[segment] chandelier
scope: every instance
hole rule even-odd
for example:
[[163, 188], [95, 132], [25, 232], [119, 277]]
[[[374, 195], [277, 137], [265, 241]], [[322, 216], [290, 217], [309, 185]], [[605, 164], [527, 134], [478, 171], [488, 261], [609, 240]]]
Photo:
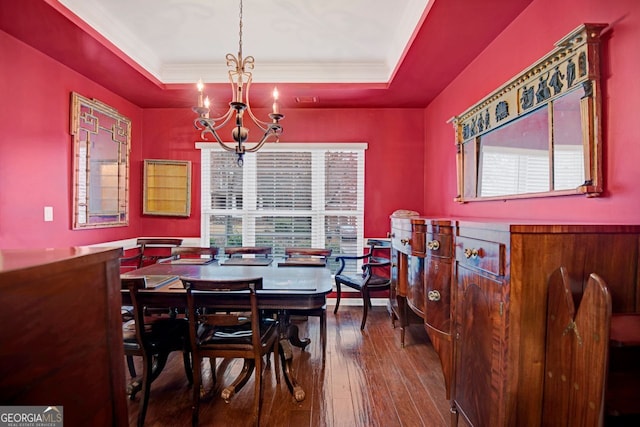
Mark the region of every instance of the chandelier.
[[[243, 2], [240, 0], [239, 25], [239, 45], [237, 57], [229, 52], [226, 56], [227, 65], [229, 69], [228, 74], [231, 85], [232, 95], [227, 112], [220, 117], [210, 118], [210, 99], [204, 95], [204, 85], [201, 79], [197, 84], [198, 94], [198, 105], [192, 108], [198, 116], [194, 122], [195, 128], [201, 132], [201, 138], [206, 140], [206, 134], [211, 134], [225, 151], [235, 152], [237, 156], [237, 164], [242, 167], [244, 154], [258, 151], [271, 136], [277, 143], [282, 130], [279, 121], [285, 117], [279, 112], [277, 88], [274, 87], [272, 112], [268, 115], [272, 122], [261, 121], [252, 113], [249, 98], [249, 91], [252, 81], [252, 75], [251, 71], [254, 67], [254, 56], [243, 57], [242, 48], [243, 22]], [[243, 144], [248, 140], [249, 129], [244, 126], [244, 116], [247, 112], [250, 118], [263, 132], [262, 138], [252, 146], [248, 147]], [[235, 123], [231, 135], [234, 142], [224, 142], [217, 132], [235, 117]]]

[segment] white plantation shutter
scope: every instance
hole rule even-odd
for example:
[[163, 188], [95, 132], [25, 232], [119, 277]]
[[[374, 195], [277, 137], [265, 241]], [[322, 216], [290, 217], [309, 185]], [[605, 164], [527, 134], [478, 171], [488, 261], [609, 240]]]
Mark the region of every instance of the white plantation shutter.
[[363, 248], [364, 174], [364, 143], [312, 144], [269, 144], [256, 153], [244, 155], [244, 167], [237, 167], [235, 155], [222, 150], [217, 144], [198, 143], [197, 147], [201, 149], [202, 172], [202, 215], [201, 228], [202, 244], [221, 247], [246, 245], [272, 246], [276, 255], [282, 255], [286, 246], [333, 248], [334, 253], [359, 253], [358, 248]]
[[484, 197], [523, 193], [530, 193], [550, 191], [549, 174], [549, 156], [547, 151], [525, 149], [509, 147], [501, 147], [483, 146], [481, 165], [482, 170], [479, 194]]
[[554, 190], [574, 189], [583, 184], [585, 175], [584, 168], [584, 149], [582, 145], [564, 145], [556, 144], [554, 147]]

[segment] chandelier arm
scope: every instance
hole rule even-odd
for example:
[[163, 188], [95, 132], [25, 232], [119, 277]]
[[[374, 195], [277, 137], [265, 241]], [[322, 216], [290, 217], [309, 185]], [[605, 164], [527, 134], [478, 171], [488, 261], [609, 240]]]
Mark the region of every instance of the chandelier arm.
[[246, 111], [248, 112], [249, 116], [256, 126], [257, 126], [262, 130], [266, 132], [268, 131], [270, 126], [273, 123], [263, 121], [257, 118], [252, 112], [250, 106], [250, 104], [247, 104], [247, 107]]
[[196, 121], [204, 127], [201, 133], [201, 138], [206, 140], [206, 134], [208, 133], [212, 134], [215, 139], [221, 147], [227, 151], [234, 152], [239, 152], [235, 147], [230, 147], [221, 139], [216, 131], [216, 128], [212, 126], [213, 125], [206, 120], [208, 119], [197, 119]]
[[233, 116], [233, 114], [234, 110], [230, 107], [228, 111], [223, 115], [217, 118], [212, 119], [214, 123], [222, 120], [222, 122], [215, 126], [211, 126], [216, 130], [220, 129], [223, 127], [230, 121]]
[[258, 151], [267, 141], [271, 136], [276, 136], [276, 143], [282, 128], [278, 125], [273, 125], [268, 128], [264, 134], [262, 138], [255, 146], [248, 148], [245, 147], [244, 151], [250, 153]]

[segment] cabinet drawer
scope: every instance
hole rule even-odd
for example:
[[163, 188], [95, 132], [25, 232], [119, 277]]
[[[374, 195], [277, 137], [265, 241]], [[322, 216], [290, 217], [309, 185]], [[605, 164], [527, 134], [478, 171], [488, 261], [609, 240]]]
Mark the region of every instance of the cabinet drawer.
[[452, 258], [452, 235], [448, 234], [432, 233], [427, 233], [426, 237], [426, 241], [425, 245], [427, 254], [432, 256], [448, 258]]
[[498, 276], [503, 276], [505, 271], [505, 249], [504, 245], [500, 243], [462, 237], [457, 237], [455, 260], [461, 264], [477, 268]]
[[418, 219], [414, 219], [412, 222], [411, 247], [412, 251], [412, 255], [419, 256], [425, 256], [426, 246], [425, 239], [426, 231], [427, 227], [423, 220]]
[[425, 301], [426, 313], [425, 324], [446, 334], [451, 334], [450, 309], [451, 269], [451, 261], [446, 259], [432, 258], [427, 263], [425, 274], [425, 281], [426, 287], [424, 295]]
[[391, 243], [394, 248], [400, 252], [407, 254], [411, 254], [411, 246], [410, 242], [411, 236], [411, 231], [404, 229], [393, 228], [391, 236]]

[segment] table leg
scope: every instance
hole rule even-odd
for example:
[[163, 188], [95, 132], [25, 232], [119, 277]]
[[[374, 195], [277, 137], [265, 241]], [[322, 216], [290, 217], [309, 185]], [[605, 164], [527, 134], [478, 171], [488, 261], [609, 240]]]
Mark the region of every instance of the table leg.
[[279, 318], [281, 326], [281, 336], [284, 335], [289, 341], [293, 345], [302, 349], [305, 349], [311, 342], [310, 338], [300, 338], [298, 326], [291, 323], [291, 319], [290, 315], [287, 310], [281, 310], [279, 313]]
[[284, 377], [289, 390], [298, 402], [302, 401], [305, 397], [305, 393], [301, 386], [297, 383], [292, 365], [293, 359], [293, 353], [292, 344], [302, 348], [309, 344], [310, 340], [308, 339], [301, 340], [298, 335], [298, 326], [291, 324], [290, 316], [286, 310], [282, 310], [279, 314], [280, 340], [279, 342], [281, 362]]
[[287, 336], [291, 344], [304, 350], [308, 344], [309, 345], [311, 341], [310, 338], [299, 338], [299, 331], [298, 326], [293, 324], [289, 324], [287, 334]]
[[297, 383], [292, 366], [293, 356], [292, 346], [287, 337], [283, 337], [279, 342], [280, 348], [280, 354], [283, 373], [286, 383], [295, 400], [299, 402], [305, 399], [305, 393], [301, 386]]
[[[229, 399], [237, 392], [246, 384], [255, 368], [255, 361], [252, 359], [244, 359], [243, 368], [238, 376], [231, 385], [228, 386], [222, 391], [221, 396], [225, 401], [227, 403], [229, 403]], [[261, 375], [258, 372], [257, 375]]]

